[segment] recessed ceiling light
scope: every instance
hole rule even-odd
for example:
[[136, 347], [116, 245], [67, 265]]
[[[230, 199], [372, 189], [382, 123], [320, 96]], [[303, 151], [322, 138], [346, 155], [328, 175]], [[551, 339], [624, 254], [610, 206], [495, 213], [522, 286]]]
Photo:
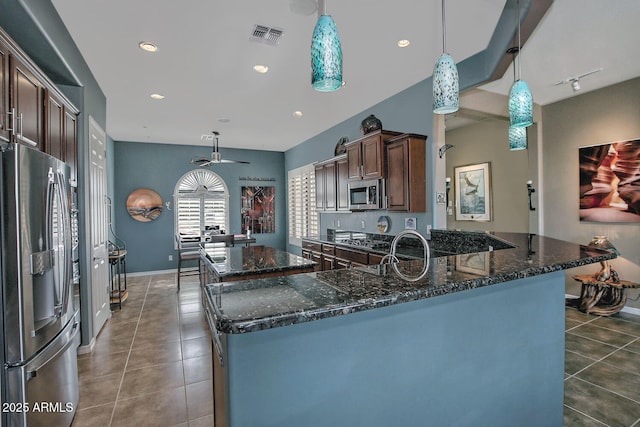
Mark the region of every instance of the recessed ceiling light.
[[401, 48], [404, 48], [409, 46], [410, 45], [410, 41], [406, 39], [402, 39], [397, 42], [397, 46]]
[[219, 117], [218, 122], [223, 123], [229, 123], [231, 120], [228, 118], [220, 118]]
[[154, 93], [150, 95], [151, 98], [157, 100], [161, 100], [165, 98], [165, 96], [161, 94], [155, 93]]
[[300, 111], [298, 110], [296, 111], [292, 114], [296, 117], [302, 117], [303, 115], [304, 114]]
[[257, 64], [258, 65], [254, 65], [253, 68], [256, 72], [264, 74], [265, 72], [266, 74], [268, 70], [268, 66], [267, 65]]
[[158, 47], [154, 44], [150, 42], [145, 41], [141, 41], [138, 46], [143, 50], [149, 52], [156, 52], [158, 49]]

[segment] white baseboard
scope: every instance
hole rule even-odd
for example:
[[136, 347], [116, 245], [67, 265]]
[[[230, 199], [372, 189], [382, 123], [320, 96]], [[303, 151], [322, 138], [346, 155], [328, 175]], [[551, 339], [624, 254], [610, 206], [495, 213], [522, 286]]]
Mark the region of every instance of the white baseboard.
[[85, 345], [80, 345], [77, 350], [77, 354], [87, 354], [92, 352], [94, 347], [96, 343], [96, 338], [92, 336], [90, 343]]
[[[640, 316], [640, 308], [626, 306], [620, 311], [622, 312], [634, 315], [636, 315]], [[565, 294], [565, 298], [578, 298], [578, 296], [577, 295]]]

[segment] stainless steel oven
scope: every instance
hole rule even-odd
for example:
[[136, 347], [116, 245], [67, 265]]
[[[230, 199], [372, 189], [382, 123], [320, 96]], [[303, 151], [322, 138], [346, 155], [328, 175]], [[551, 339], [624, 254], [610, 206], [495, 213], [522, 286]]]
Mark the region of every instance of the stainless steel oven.
[[369, 180], [349, 182], [349, 209], [353, 211], [385, 209], [384, 184], [384, 180], [380, 179]]

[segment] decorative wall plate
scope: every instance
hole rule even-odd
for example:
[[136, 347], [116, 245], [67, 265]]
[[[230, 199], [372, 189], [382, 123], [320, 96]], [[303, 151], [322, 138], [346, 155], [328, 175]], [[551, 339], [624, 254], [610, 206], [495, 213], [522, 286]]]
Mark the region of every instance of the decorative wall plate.
[[378, 231], [381, 233], [385, 233], [389, 230], [390, 220], [388, 216], [381, 216], [378, 218], [377, 225]]
[[161, 196], [153, 190], [146, 188], [141, 188], [133, 191], [128, 197], [126, 203], [127, 210], [131, 217], [136, 220], [142, 222], [149, 222], [154, 220], [162, 214], [163, 204]]

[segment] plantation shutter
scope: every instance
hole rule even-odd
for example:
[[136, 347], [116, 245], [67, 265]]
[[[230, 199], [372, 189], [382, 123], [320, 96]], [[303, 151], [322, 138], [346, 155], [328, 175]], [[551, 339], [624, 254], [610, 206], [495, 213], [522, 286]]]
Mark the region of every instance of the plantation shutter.
[[318, 216], [316, 210], [315, 199], [315, 170], [313, 165], [308, 165], [289, 171], [288, 176], [289, 239], [289, 243], [300, 246], [302, 237], [313, 236], [318, 236]]
[[208, 170], [198, 169], [185, 174], [176, 184], [175, 199], [175, 233], [200, 236], [201, 232], [207, 228], [218, 226], [223, 231], [229, 231], [228, 210], [228, 196], [225, 184], [218, 175]]

